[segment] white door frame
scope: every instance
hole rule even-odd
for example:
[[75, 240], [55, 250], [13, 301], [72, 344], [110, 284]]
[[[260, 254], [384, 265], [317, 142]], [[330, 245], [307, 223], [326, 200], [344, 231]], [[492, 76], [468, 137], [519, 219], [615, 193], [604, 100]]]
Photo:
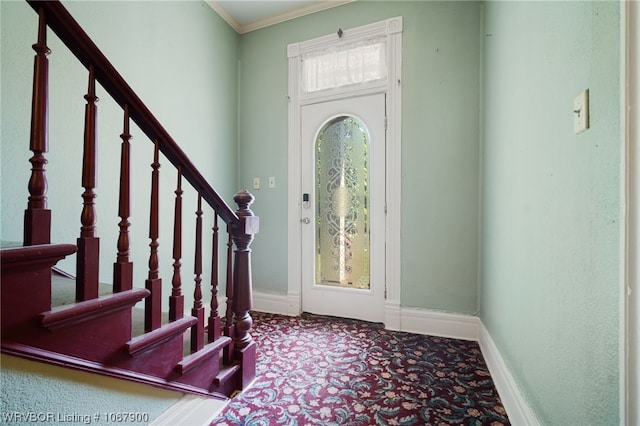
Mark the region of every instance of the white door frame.
[[[384, 90], [387, 94], [387, 126], [386, 179], [387, 206], [386, 227], [386, 277], [385, 326], [390, 329], [400, 329], [400, 277], [401, 169], [401, 81], [402, 17], [395, 17], [383, 21], [351, 29], [344, 29], [338, 33], [332, 34], [306, 41], [288, 45], [289, 79], [288, 186], [288, 272], [287, 315], [298, 315], [302, 312], [301, 223], [302, 194], [301, 181], [301, 106], [306, 103], [317, 102], [364, 94]], [[382, 37], [386, 39], [387, 78], [382, 84], [364, 85], [356, 88], [348, 87], [312, 95], [303, 94], [300, 86], [301, 66], [301, 56], [306, 53], [328, 48], [339, 43], [350, 43], [368, 39]]]
[[620, 373], [621, 395], [620, 414], [621, 424], [640, 425], [640, 408], [638, 404], [640, 397], [640, 267], [638, 264], [640, 256], [640, 127], [638, 121], [640, 114], [640, 3], [636, 1], [621, 1], [621, 35], [622, 46], [621, 53], [622, 91], [622, 112], [623, 143], [622, 162], [624, 169], [622, 175], [621, 191], [624, 220], [621, 232], [621, 240], [623, 255], [622, 259], [621, 312], [621, 358]]

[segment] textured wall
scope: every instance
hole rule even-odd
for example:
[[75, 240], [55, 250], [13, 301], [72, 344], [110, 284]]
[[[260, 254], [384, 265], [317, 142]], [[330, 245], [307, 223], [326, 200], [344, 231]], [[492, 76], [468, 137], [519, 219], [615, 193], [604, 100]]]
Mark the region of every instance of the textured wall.
[[[484, 26], [484, 168], [481, 316], [528, 400], [543, 424], [618, 424], [619, 266], [620, 199], [619, 195], [620, 159], [619, 2], [486, 2]], [[582, 134], [573, 135], [573, 98], [584, 89], [590, 89], [591, 128]]]
[[480, 4], [476, 2], [368, 2], [356, 2], [243, 35], [240, 42], [241, 80], [239, 145], [240, 169], [239, 185], [251, 187], [252, 177], [276, 176], [277, 188], [259, 190], [254, 210], [261, 218], [261, 231], [253, 245], [254, 287], [259, 290], [283, 294], [287, 292], [287, 163], [288, 124], [287, 79], [288, 75], [287, 44], [293, 43], [396, 16], [403, 16], [402, 135], [402, 303], [411, 306], [466, 313], [476, 313], [477, 252], [479, 101], [479, 47]]

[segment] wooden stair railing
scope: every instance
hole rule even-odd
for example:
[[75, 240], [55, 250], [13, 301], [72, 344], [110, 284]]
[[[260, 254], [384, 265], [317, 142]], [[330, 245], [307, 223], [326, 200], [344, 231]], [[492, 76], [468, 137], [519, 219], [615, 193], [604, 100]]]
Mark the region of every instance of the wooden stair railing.
[[[77, 368], [103, 370], [108, 374], [152, 383], [210, 395], [227, 394], [246, 387], [255, 377], [256, 348], [250, 333], [252, 322], [249, 312], [252, 306], [250, 254], [250, 245], [258, 227], [258, 219], [249, 208], [254, 198], [248, 191], [241, 191], [233, 198], [239, 207], [235, 213], [204, 178], [169, 134], [59, 1], [27, 1], [39, 16], [38, 35], [35, 50], [30, 148], [32, 171], [28, 186], [29, 194], [24, 219], [24, 246], [44, 247], [50, 244], [51, 212], [47, 207], [46, 154], [49, 150], [48, 133], [48, 64], [47, 28], [51, 29], [88, 71], [88, 90], [86, 94], [84, 144], [81, 185], [83, 189], [80, 235], [77, 241], [76, 303], [57, 308], [51, 308], [50, 290], [44, 290], [45, 296], [38, 306], [16, 321], [11, 321], [10, 312], [5, 315], [5, 300], [20, 300], [19, 288], [9, 283], [20, 280], [20, 267], [10, 267], [10, 263], [21, 257], [13, 252], [2, 252], [3, 351], [55, 363], [76, 364]], [[96, 223], [95, 189], [98, 142], [96, 135], [97, 105], [96, 82], [122, 107], [123, 122], [118, 214], [116, 260], [113, 266], [113, 295], [99, 296], [98, 270], [100, 246]], [[134, 122], [154, 145], [150, 209], [148, 277], [143, 290], [134, 288], [129, 236], [131, 150], [130, 119]], [[174, 166], [177, 172], [174, 213], [172, 290], [169, 299], [169, 322], [162, 325], [162, 279], [159, 273], [158, 243], [159, 233], [159, 172], [161, 156]], [[194, 273], [194, 303], [190, 316], [184, 317], [184, 299], [181, 273], [182, 259], [183, 179], [197, 192]], [[203, 239], [203, 204], [213, 211], [211, 298], [208, 318], [202, 290]], [[225, 224], [229, 235], [227, 243], [226, 284], [227, 306], [222, 319], [218, 311], [220, 219]], [[143, 297], [145, 301], [144, 335], [132, 337], [130, 308]], [[64, 245], [40, 271], [39, 290], [51, 284], [50, 270], [57, 260], [75, 251], [76, 247]], [[190, 355], [183, 357], [183, 334], [190, 328]], [[32, 331], [36, 311], [39, 330]], [[13, 328], [5, 329], [5, 319]], [[95, 327], [88, 334], [86, 327]]]

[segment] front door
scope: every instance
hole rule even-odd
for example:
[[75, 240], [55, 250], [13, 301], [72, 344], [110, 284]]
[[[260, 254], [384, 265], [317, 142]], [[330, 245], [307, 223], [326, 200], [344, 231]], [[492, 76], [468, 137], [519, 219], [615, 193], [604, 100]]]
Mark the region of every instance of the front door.
[[301, 109], [302, 165], [302, 181], [303, 201], [301, 210], [302, 260], [302, 309], [306, 312], [379, 322], [384, 321], [385, 274], [385, 93], [380, 93], [306, 105]]

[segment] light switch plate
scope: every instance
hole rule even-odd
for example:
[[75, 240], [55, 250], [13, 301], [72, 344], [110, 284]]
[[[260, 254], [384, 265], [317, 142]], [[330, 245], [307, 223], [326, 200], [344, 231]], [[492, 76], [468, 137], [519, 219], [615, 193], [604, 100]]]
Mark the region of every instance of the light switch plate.
[[275, 177], [271, 176], [268, 180], [268, 187], [271, 189], [275, 188]]
[[587, 89], [579, 94], [574, 100], [573, 110], [574, 116], [574, 133], [578, 134], [583, 132], [589, 128], [589, 90]]
[[259, 190], [260, 188], [260, 179], [259, 177], [255, 177], [254, 179], [253, 177], [253, 189]]

